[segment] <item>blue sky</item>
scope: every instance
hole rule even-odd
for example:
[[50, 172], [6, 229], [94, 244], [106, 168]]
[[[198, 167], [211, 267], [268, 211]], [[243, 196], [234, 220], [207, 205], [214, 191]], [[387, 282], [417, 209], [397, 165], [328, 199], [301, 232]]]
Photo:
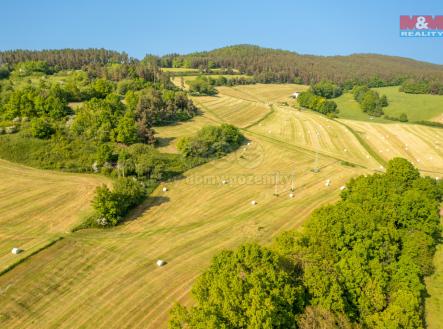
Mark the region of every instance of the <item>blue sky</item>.
[[207, 0], [180, 0], [157, 1], [127, 0], [123, 1], [109, 0], [56, 0], [14, 0], [1, 3], [2, 18], [0, 22], [0, 49], [37, 49], [102, 47], [126, 52], [141, 59], [147, 52], [160, 55], [173, 52], [184, 53], [200, 50], [208, 50], [229, 45], [245, 43], [290, 50], [305, 54], [330, 55], [347, 55], [353, 53], [378, 53], [403, 56], [443, 64], [443, 38], [399, 38], [399, 15], [443, 15], [443, 1], [398, 1], [336, 1], [236, 0], [211, 1]]

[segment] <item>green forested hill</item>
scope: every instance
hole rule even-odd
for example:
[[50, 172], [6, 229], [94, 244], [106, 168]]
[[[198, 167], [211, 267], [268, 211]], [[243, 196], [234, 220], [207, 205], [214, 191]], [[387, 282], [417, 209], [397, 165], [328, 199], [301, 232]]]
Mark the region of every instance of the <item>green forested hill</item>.
[[260, 47], [252, 45], [236, 45], [203, 52], [198, 52], [185, 55], [167, 55], [162, 58], [162, 66], [168, 66], [198, 68], [215, 68], [219, 67], [239, 69], [241, 73], [254, 75], [259, 82], [298, 82], [309, 83], [321, 80], [330, 80], [337, 83], [356, 82], [371, 82], [374, 87], [391, 84], [397, 84], [406, 77], [410, 77], [443, 80], [443, 66], [400, 57], [371, 54], [356, 54], [348, 56], [325, 56], [303, 55], [289, 51]]

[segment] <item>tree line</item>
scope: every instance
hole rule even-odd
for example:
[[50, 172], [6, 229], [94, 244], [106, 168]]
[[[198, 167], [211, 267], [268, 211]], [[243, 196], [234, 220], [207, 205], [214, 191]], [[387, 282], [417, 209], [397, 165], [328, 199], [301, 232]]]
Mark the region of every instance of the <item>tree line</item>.
[[359, 177], [349, 181], [337, 204], [322, 207], [314, 212], [302, 231], [283, 232], [270, 246], [247, 244], [233, 250], [223, 251], [214, 257], [210, 266], [194, 283], [192, 294], [196, 302], [194, 306], [185, 307], [177, 303], [171, 311], [169, 325], [170, 329], [183, 328], [356, 328], [396, 328], [425, 329], [424, 310], [426, 291], [423, 278], [433, 273], [432, 259], [441, 233], [439, 213], [439, 206], [443, 196], [443, 183], [429, 177], [421, 177], [417, 169], [405, 159], [395, 158], [388, 163], [386, 173]]
[[417, 94], [426, 94], [439, 95], [443, 95], [443, 82], [439, 81], [419, 80], [409, 79], [402, 83], [399, 90], [406, 93]]
[[87, 65], [94, 64], [105, 65], [111, 63], [127, 64], [136, 60], [129, 57], [126, 53], [103, 49], [91, 48], [89, 49], [71, 49], [49, 50], [9, 50], [0, 52], [0, 65], [4, 64], [12, 66], [21, 62], [38, 61], [44, 62], [58, 70], [80, 69]]

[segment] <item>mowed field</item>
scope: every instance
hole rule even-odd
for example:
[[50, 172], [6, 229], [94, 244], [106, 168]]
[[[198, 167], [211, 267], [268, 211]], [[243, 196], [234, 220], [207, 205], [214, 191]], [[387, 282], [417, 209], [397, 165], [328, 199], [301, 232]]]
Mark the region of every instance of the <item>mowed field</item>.
[[302, 112], [290, 107], [274, 106], [274, 112], [257, 125], [251, 128], [251, 131], [264, 137], [286, 142], [292, 145], [315, 152], [375, 170], [381, 169], [379, 163], [372, 158], [370, 154], [359, 142], [352, 132], [343, 125], [338, 122], [311, 112]]
[[[432, 95], [410, 94], [400, 92], [398, 86], [374, 88], [380, 95], [386, 95], [388, 99], [389, 105], [383, 109], [385, 114], [389, 116], [398, 117], [403, 113], [406, 113], [410, 122], [423, 120], [438, 121], [443, 120], [443, 96], [437, 95]], [[346, 119], [367, 121], [370, 117], [361, 110], [360, 106], [353, 98], [352, 93], [346, 93], [334, 100], [337, 103], [340, 117]], [[382, 118], [373, 117], [371, 121], [378, 122], [393, 122]]]
[[[310, 171], [314, 162], [314, 156], [310, 152], [296, 151], [277, 144], [250, 137], [253, 144], [225, 158], [187, 172], [184, 178], [166, 184], [170, 190], [164, 194], [159, 187], [145, 204], [136, 211], [137, 217], [114, 229], [82, 231], [70, 235], [0, 278], [0, 287], [8, 287], [0, 299], [0, 326], [7, 328], [165, 328], [169, 310], [175, 301], [190, 303], [189, 291], [195, 278], [207, 267], [213, 255], [225, 248], [232, 248], [246, 241], [268, 242], [279, 232], [300, 226], [313, 210], [323, 204], [335, 201], [339, 195], [339, 189], [350, 177], [365, 173], [364, 169], [341, 166], [337, 160], [321, 157], [319, 161], [322, 171], [316, 174]], [[156, 259], [165, 259], [169, 264], [159, 269], [155, 264]], [[289, 197], [292, 181], [295, 187], [294, 198]], [[325, 179], [331, 179], [332, 186], [324, 186]], [[220, 183], [225, 178], [229, 184]], [[254, 200], [258, 201], [255, 206], [250, 203]]]
[[[81, 216], [86, 215], [89, 210], [89, 205], [94, 193], [95, 187], [108, 181], [107, 179], [97, 176], [87, 175], [67, 174], [58, 172], [37, 170], [0, 160], [0, 271], [54, 239], [64, 234], [81, 220]], [[20, 247], [25, 251], [18, 255], [13, 255], [10, 250], [14, 247]]]
[[255, 123], [273, 111], [270, 103], [277, 102], [291, 101], [290, 95], [294, 92], [305, 90], [307, 86], [292, 84], [283, 85], [273, 84], [257, 84], [231, 87], [218, 87], [219, 93], [215, 96], [208, 96], [192, 97], [193, 101], [203, 111], [202, 115], [195, 117], [190, 121], [178, 123], [174, 125], [159, 127], [155, 128], [159, 141], [159, 149], [164, 152], [176, 152], [175, 145], [179, 137], [191, 135], [203, 126], [209, 124], [219, 124], [222, 122], [230, 123], [240, 128], [244, 128]]
[[[0, 287], [7, 287], [0, 298], [0, 325], [9, 328], [39, 328], [43, 325], [48, 328], [71, 328], [73, 323], [77, 328], [121, 328], [128, 327], [165, 328], [169, 310], [175, 301], [191, 303], [189, 292], [195, 278], [206, 268], [214, 254], [225, 248], [232, 248], [247, 241], [269, 242], [279, 232], [300, 226], [313, 210], [323, 204], [334, 202], [339, 197], [339, 188], [351, 177], [369, 172], [363, 168], [344, 166], [337, 159], [320, 155], [316, 161], [315, 153], [278, 140], [267, 139], [244, 131], [251, 144], [224, 158], [189, 171], [180, 180], [166, 183], [169, 191], [164, 193], [158, 188], [142, 207], [134, 212], [133, 219], [114, 229], [82, 231], [67, 235], [63, 240], [36, 255], [10, 272], [0, 277]], [[202, 108], [203, 114], [198, 120], [215, 122], [226, 109], [211, 104], [210, 112]], [[242, 123], [242, 113], [225, 118], [233, 123]], [[155, 261], [160, 258], [169, 262], [164, 268], [156, 268]], [[266, 97], [255, 89], [247, 89], [253, 97]], [[272, 98], [278, 100], [287, 97], [287, 90]], [[322, 167], [318, 174], [310, 170], [315, 166]], [[289, 197], [291, 187], [295, 187], [294, 198]], [[257, 120], [268, 111], [254, 114]], [[176, 126], [164, 127], [166, 134]], [[325, 187], [326, 178], [332, 181], [331, 186]], [[192, 129], [183, 129], [182, 134], [192, 133]], [[227, 180], [229, 184], [222, 184], [221, 180]], [[254, 200], [258, 201], [255, 206], [250, 203]]]
[[[251, 86], [223, 87], [217, 97], [194, 97], [203, 114], [191, 121], [172, 126], [155, 128], [160, 138], [162, 151], [176, 152], [175, 143], [178, 137], [190, 135], [206, 124], [232, 123], [242, 128], [250, 144], [223, 158], [190, 170], [177, 180], [165, 183], [158, 187], [142, 206], [136, 209], [124, 224], [110, 230], [85, 230], [69, 234], [62, 240], [0, 277], [0, 328], [165, 328], [169, 310], [176, 301], [191, 305], [190, 289], [195, 278], [205, 270], [213, 256], [222, 249], [235, 247], [244, 242], [253, 241], [268, 243], [281, 231], [300, 227], [315, 208], [338, 200], [341, 187], [352, 177], [380, 170], [378, 163], [371, 155], [367, 147], [374, 148], [379, 144], [362, 145], [357, 138], [343, 123], [359, 130], [355, 122], [338, 122], [310, 112], [301, 112], [281, 104], [289, 100], [289, 94], [307, 87], [295, 85], [249, 85]], [[423, 136], [435, 136], [433, 128], [421, 127]], [[155, 265], [156, 259], [164, 259], [168, 264], [160, 269]], [[371, 122], [360, 129], [377, 130]], [[327, 179], [331, 179], [331, 187], [324, 186]], [[291, 187], [295, 188], [293, 198], [289, 196]], [[342, 161], [348, 161], [358, 165], [353, 167]], [[321, 168], [317, 174], [311, 170], [315, 167]], [[168, 192], [162, 192], [162, 186], [168, 186]], [[246, 110], [253, 118], [243, 115]]]
[[349, 120], [342, 120], [364, 139], [367, 144], [382, 158], [386, 161], [394, 157], [403, 157], [409, 160], [418, 168], [426, 174], [436, 177], [443, 177], [443, 129], [429, 127], [425, 126], [408, 124], [384, 124], [360, 122]]

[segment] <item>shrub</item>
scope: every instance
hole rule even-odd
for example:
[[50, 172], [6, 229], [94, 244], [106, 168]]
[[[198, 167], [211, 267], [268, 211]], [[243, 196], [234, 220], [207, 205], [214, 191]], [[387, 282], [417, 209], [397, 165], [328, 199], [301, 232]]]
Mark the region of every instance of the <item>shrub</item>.
[[220, 126], [206, 126], [199, 130], [195, 136], [182, 138], [178, 141], [177, 146], [178, 150], [186, 157], [190, 156], [207, 158], [216, 157], [220, 157], [238, 148], [244, 140], [244, 136], [240, 133], [239, 129], [234, 126], [227, 124], [223, 124]]
[[209, 78], [204, 76], [199, 76], [196, 78], [188, 82], [189, 88], [189, 90], [192, 94], [197, 96], [202, 95], [207, 95], [212, 96], [217, 94], [218, 92], [213, 85], [212, 81], [213, 80]]
[[329, 99], [339, 97], [342, 93], [343, 92], [342, 88], [328, 81], [322, 81], [313, 85], [312, 85], [310, 89], [313, 94]]
[[408, 118], [406, 114], [404, 113], [403, 113], [398, 117], [397, 117], [385, 115], [384, 118], [388, 120], [395, 121], [404, 122], [408, 122]]
[[386, 95], [380, 97], [378, 93], [367, 86], [355, 86], [352, 91], [355, 100], [359, 103], [362, 110], [369, 115], [378, 117], [384, 114], [383, 109], [381, 108], [388, 106], [388, 101]]
[[36, 118], [31, 121], [30, 130], [33, 137], [41, 139], [47, 139], [51, 137], [54, 134], [55, 130], [53, 126], [47, 118]]
[[328, 100], [324, 97], [318, 96], [309, 91], [305, 92], [301, 92], [297, 99], [300, 106], [311, 109], [320, 113], [327, 115], [331, 113], [334, 114], [338, 113], [337, 105], [334, 101]]
[[132, 208], [144, 200], [146, 192], [141, 183], [134, 178], [119, 178], [114, 184], [112, 192], [106, 185], [98, 187], [94, 198], [92, 204], [96, 213], [97, 223], [102, 226], [114, 226], [118, 224], [128, 212]]
[[14, 74], [16, 74], [21, 77], [28, 76], [34, 73], [40, 73], [47, 74], [51, 73], [51, 70], [47, 62], [43, 61], [28, 61], [26, 62], [21, 62], [15, 65], [14, 70]]

